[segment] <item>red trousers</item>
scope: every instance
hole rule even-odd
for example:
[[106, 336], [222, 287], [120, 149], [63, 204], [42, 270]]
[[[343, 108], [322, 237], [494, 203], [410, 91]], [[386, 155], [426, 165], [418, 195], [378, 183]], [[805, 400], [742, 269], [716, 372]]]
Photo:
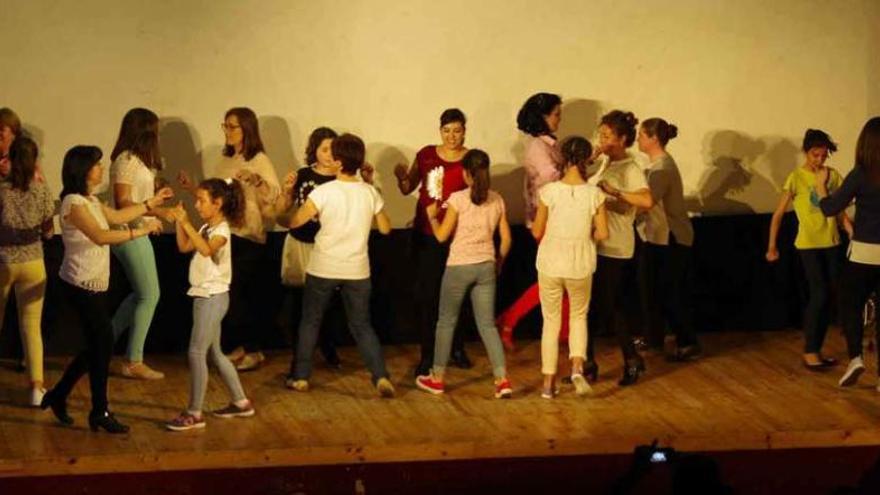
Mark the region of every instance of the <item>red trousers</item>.
[[[522, 318], [523, 318], [536, 307], [540, 304], [539, 289], [538, 282], [530, 287], [506, 310], [498, 317], [497, 321], [500, 326], [514, 329]], [[569, 333], [569, 301], [566, 293], [563, 299], [562, 323], [560, 335], [560, 341], [567, 342]]]

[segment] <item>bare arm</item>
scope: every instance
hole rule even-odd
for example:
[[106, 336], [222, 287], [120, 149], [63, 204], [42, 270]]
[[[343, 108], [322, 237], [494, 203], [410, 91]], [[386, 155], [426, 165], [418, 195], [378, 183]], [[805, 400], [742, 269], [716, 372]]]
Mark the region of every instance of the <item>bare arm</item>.
[[408, 195], [418, 187], [420, 183], [418, 164], [415, 159], [408, 169], [404, 164], [398, 164], [394, 172], [398, 182], [398, 188], [403, 195]]
[[534, 238], [540, 242], [545, 232], [548, 215], [548, 208], [539, 198], [538, 203], [538, 207], [535, 218], [532, 224], [531, 231]]
[[599, 186], [606, 194], [623, 201], [638, 208], [641, 208], [647, 210], [653, 207], [654, 201], [649, 188], [645, 188], [630, 192], [622, 191], [615, 188], [605, 181], [600, 181]]
[[606, 239], [609, 237], [609, 233], [607, 221], [607, 216], [604, 203], [598, 207], [593, 219], [593, 240], [598, 242]]
[[426, 211], [432, 230], [436, 239], [442, 243], [446, 242], [451, 236], [455, 229], [457, 222], [457, 212], [452, 206], [447, 204], [447, 209], [442, 224], [437, 219], [438, 207], [436, 201], [427, 206]]
[[128, 241], [148, 234], [161, 228], [161, 224], [157, 221], [149, 222], [142, 227], [134, 229], [120, 230], [106, 230], [101, 227], [86, 206], [82, 205], [72, 205], [69, 213], [67, 219], [90, 240], [94, 243], [100, 245], [106, 245], [121, 244]]
[[[220, 236], [212, 236], [209, 240], [205, 240], [195, 228], [188, 220], [178, 223], [178, 231], [182, 230], [185, 235], [189, 238], [190, 246], [200, 254], [207, 257], [211, 257], [221, 248], [227, 243], [227, 238]], [[180, 248], [180, 243], [178, 240], [178, 245]]]
[[784, 191], [781, 196], [778, 204], [772, 216], [770, 225], [767, 251], [765, 257], [770, 262], [776, 262], [779, 258], [779, 253], [777, 247], [777, 238], [783, 216], [791, 204], [792, 198], [792, 194], [788, 191]]
[[384, 209], [375, 215], [375, 221], [378, 229], [381, 234], [386, 235], [390, 233], [392, 229], [391, 222]]
[[297, 209], [290, 221], [288, 226], [291, 228], [298, 228], [310, 220], [316, 217], [318, 213], [317, 207], [311, 199], [307, 199], [305, 203], [301, 207]]
[[115, 209], [103, 204], [101, 205], [105, 216], [109, 223], [120, 225], [138, 218], [152, 211], [152, 209], [162, 204], [167, 199], [173, 196], [173, 191], [169, 188], [162, 188], [156, 195], [142, 203], [131, 203], [129, 194], [129, 205], [119, 209]]
[[512, 237], [510, 227], [506, 215], [502, 214], [499, 221], [498, 228], [500, 239], [497, 261], [497, 268], [499, 272], [511, 248], [512, 244]]

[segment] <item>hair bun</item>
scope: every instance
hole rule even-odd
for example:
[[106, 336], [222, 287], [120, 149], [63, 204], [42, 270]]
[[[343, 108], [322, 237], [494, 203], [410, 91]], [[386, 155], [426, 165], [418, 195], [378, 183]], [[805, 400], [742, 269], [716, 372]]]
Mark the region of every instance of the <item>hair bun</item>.
[[677, 137], [678, 133], [678, 128], [677, 126], [673, 124], [669, 124], [668, 127], [668, 131], [667, 135], [668, 139], [672, 139]]

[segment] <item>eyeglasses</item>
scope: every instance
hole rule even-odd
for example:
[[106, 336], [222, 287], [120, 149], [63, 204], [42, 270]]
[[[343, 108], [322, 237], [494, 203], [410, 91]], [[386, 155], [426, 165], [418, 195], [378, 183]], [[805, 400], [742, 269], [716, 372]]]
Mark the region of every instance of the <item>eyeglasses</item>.
[[228, 132], [234, 131], [238, 129], [242, 129], [240, 125], [230, 125], [225, 123], [221, 123], [220, 126], [223, 131], [230, 131]]

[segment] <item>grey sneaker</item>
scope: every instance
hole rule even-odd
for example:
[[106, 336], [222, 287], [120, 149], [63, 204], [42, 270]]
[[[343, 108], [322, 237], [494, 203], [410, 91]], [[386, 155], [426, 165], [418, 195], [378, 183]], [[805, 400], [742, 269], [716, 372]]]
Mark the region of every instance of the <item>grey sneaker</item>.
[[212, 412], [217, 417], [226, 419], [240, 417], [249, 417], [255, 415], [255, 410], [253, 407], [251, 402], [249, 401], [246, 407], [242, 408], [232, 403], [226, 407]]

